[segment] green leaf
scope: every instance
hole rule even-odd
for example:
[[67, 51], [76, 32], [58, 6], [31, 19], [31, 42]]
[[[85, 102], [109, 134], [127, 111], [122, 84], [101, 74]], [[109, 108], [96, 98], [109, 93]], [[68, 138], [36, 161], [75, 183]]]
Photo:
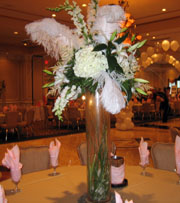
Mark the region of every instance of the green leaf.
[[131, 52], [138, 48], [140, 42], [137, 42], [137, 43], [129, 47], [127, 51], [130, 52]]
[[117, 30], [113, 32], [111, 36], [110, 41], [113, 41], [117, 34]]
[[131, 89], [133, 84], [132, 80], [126, 80], [125, 83], [124, 81], [122, 85], [123, 89], [124, 90], [125, 90], [127, 97], [127, 101], [129, 102], [130, 101], [132, 96], [132, 92]]
[[115, 45], [110, 41], [108, 43], [108, 50], [110, 54], [111, 52], [111, 50], [116, 49]]
[[140, 48], [145, 44], [147, 40], [142, 40], [144, 41], [138, 42], [132, 46], [128, 48], [128, 51], [131, 52], [135, 50], [136, 49]]
[[117, 40], [114, 41], [119, 44], [123, 42], [128, 36], [129, 33], [126, 33], [126, 34], [122, 36], [122, 37], [117, 39]]
[[125, 27], [124, 28], [123, 27], [119, 33], [123, 33], [124, 32], [129, 28]]
[[134, 80], [135, 82], [146, 83], [150, 83], [148, 82], [150, 81], [139, 78], [135, 78]]
[[121, 68], [117, 62], [116, 58], [114, 57], [116, 56], [111, 55], [107, 55], [108, 64], [110, 72], [113, 72], [111, 71], [116, 70], [117, 73], [123, 73], [123, 69]]
[[42, 86], [42, 88], [45, 88], [54, 86], [54, 82], [50, 83], [48, 83]]
[[146, 96], [148, 94], [142, 90], [143, 89], [137, 88], [136, 89], [137, 92]]
[[47, 70], [43, 70], [43, 72], [49, 75], [53, 75], [53, 73], [51, 71]]
[[98, 45], [94, 47], [93, 51], [101, 51], [105, 49], [107, 49], [107, 45], [105, 44], [98, 44]]
[[137, 48], [141, 48], [146, 42], [148, 40], [142, 40], [144, 41], [139, 42], [139, 44]]
[[132, 43], [135, 39], [136, 35], [134, 34], [131, 39], [131, 41]]

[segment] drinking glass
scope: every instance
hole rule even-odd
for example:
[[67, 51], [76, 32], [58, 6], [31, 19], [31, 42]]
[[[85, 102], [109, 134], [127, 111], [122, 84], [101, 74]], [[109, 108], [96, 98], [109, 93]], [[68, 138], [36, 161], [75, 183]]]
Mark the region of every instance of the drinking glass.
[[52, 176], [56, 176], [60, 174], [60, 173], [56, 171], [56, 169], [58, 165], [54, 166], [52, 166], [53, 170], [53, 172], [47, 175]]
[[141, 175], [146, 176], [146, 166], [147, 168], [148, 164], [143, 164], [145, 165], [140, 164], [140, 165], [142, 168], [142, 170]]
[[21, 191], [18, 187], [19, 181], [20, 183], [21, 173], [21, 169], [11, 169], [10, 173], [11, 171], [11, 177], [12, 181], [15, 185], [15, 188], [10, 192], [12, 193], [16, 193]]

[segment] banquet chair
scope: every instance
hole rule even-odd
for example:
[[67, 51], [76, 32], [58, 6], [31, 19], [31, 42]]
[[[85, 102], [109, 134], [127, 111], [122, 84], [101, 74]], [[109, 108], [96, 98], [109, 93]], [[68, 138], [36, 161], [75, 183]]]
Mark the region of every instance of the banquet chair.
[[34, 111], [32, 108], [30, 111], [29, 109], [26, 113], [26, 120], [18, 123], [18, 127], [22, 129], [24, 129], [22, 128], [26, 129], [26, 136], [28, 137], [30, 133], [33, 134], [33, 130], [32, 126], [34, 121]]
[[8, 133], [10, 130], [13, 130], [17, 132], [18, 138], [19, 140], [19, 132], [17, 126], [18, 128], [18, 112], [7, 112], [6, 115], [6, 119], [5, 117], [6, 122], [2, 124], [1, 123], [1, 128], [5, 129], [6, 130], [6, 134], [5, 141], [7, 141]]
[[171, 127], [170, 130], [170, 134], [173, 142], [174, 144], [176, 136], [180, 136], [180, 133], [178, 129], [174, 127]]
[[[81, 164], [82, 165], [87, 165], [87, 143], [83, 142], [85, 143], [82, 143], [78, 146], [77, 151]], [[116, 147], [114, 143], [112, 141], [111, 152], [114, 154], [116, 154]]]
[[20, 148], [20, 161], [23, 165], [22, 170], [22, 174], [30, 173], [33, 172], [38, 171], [45, 170], [50, 168], [50, 161], [49, 150], [48, 146], [31, 146], [33, 147]]
[[50, 114], [49, 112], [53, 110], [49, 109], [50, 108], [52, 107], [45, 105], [44, 108], [45, 117], [44, 124], [45, 122], [45, 127], [48, 128], [48, 126], [49, 122], [52, 126], [53, 125], [53, 121], [55, 120], [53, 113]]
[[87, 165], [87, 143], [82, 143], [78, 146], [77, 150], [78, 154], [81, 164], [82, 165]]
[[155, 143], [152, 145], [151, 152], [154, 168], [163, 169], [161, 170], [175, 171], [176, 166], [175, 161], [174, 143]]
[[74, 129], [76, 126], [79, 132], [80, 125], [79, 124], [81, 117], [80, 113], [78, 109], [74, 107], [71, 107], [67, 109], [68, 119], [68, 126], [71, 125], [73, 129]]

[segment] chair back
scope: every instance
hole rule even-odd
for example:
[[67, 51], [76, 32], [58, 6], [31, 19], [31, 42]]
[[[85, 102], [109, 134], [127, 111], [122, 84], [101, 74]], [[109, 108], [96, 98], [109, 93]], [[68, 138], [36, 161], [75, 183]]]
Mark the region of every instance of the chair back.
[[78, 146], [77, 150], [78, 154], [81, 164], [82, 165], [87, 165], [87, 143], [82, 143]]
[[174, 143], [154, 143], [152, 146], [151, 151], [153, 163], [154, 167], [159, 169], [171, 171], [174, 171], [176, 167], [175, 160], [175, 154], [174, 147]]
[[180, 134], [178, 129], [173, 127], [171, 128], [170, 129], [170, 134], [173, 142], [175, 142], [176, 135], [177, 136], [179, 136]]
[[[87, 143], [82, 143], [78, 146], [77, 150], [78, 154], [81, 164], [82, 165], [87, 165]], [[116, 146], [113, 141], [111, 147], [111, 151], [114, 155], [116, 152]]]
[[30, 109], [32, 110], [28, 110], [27, 113], [27, 125], [32, 125], [34, 121], [34, 110]]
[[22, 170], [22, 174], [30, 173], [32, 172], [49, 169], [50, 167], [50, 161], [49, 150], [48, 146], [38, 146], [36, 147], [32, 146], [34, 147], [20, 148], [20, 161], [23, 165]]
[[5, 120], [6, 118], [6, 123], [7, 127], [5, 128], [16, 128], [18, 123], [18, 112], [8, 112], [7, 111], [6, 116]]

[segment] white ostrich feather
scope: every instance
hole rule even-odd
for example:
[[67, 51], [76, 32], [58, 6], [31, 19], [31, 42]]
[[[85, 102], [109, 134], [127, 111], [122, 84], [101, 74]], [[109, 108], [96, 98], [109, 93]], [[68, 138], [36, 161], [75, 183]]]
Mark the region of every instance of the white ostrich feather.
[[105, 77], [105, 85], [102, 91], [101, 96], [101, 101], [103, 105], [106, 110], [107, 111], [113, 114], [116, 114], [120, 112], [121, 110], [121, 109], [125, 108], [125, 100], [121, 90], [113, 80], [106, 74]]
[[108, 41], [110, 38], [112, 33], [117, 30], [118, 33], [120, 30], [120, 24], [124, 19], [125, 21], [125, 13], [121, 6], [115, 5], [107, 5], [105, 6], [99, 7], [97, 11], [96, 19], [93, 26], [91, 31], [98, 34], [94, 36], [94, 38], [95, 40], [100, 43], [104, 43]]
[[26, 31], [30, 36], [32, 41], [33, 41], [43, 46], [46, 52], [53, 57], [54, 57], [58, 60], [60, 57], [63, 50], [64, 49], [69, 49], [71, 50], [79, 48], [79, 40], [78, 36], [73, 33], [71, 29], [66, 26], [59, 23], [54, 19], [52, 18], [44, 18], [44, 19], [36, 21], [26, 25], [25, 27]]

